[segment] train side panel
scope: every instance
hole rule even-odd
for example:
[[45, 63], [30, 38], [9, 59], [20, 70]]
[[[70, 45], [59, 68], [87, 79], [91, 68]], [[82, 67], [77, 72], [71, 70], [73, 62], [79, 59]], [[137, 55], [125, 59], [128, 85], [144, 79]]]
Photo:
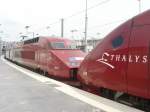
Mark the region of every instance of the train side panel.
[[30, 45], [29, 45], [25, 47], [24, 46], [21, 52], [22, 62], [21, 63], [26, 65], [26, 66], [30, 67], [34, 69], [36, 69], [37, 66], [35, 60], [35, 53], [37, 49], [36, 50], [36, 46]]

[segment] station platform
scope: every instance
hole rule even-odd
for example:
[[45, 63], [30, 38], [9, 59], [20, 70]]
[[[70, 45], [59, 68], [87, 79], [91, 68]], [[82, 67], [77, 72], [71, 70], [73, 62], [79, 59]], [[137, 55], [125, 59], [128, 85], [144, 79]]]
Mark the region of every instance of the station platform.
[[101, 97], [81, 90], [70, 86], [58, 81], [48, 78], [16, 65], [6, 60], [2, 57], [1, 56], [0, 63], [0, 112], [143, 112], [140, 110], [138, 110], [134, 108], [126, 106], [122, 104], [106, 99]]

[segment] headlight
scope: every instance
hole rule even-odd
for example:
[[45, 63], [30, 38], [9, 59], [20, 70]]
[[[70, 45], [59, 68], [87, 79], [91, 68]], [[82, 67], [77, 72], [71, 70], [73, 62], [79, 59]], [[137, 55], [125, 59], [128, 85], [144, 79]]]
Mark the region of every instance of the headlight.
[[74, 66], [72, 67], [76, 66], [79, 66], [79, 63], [77, 62], [70, 62], [70, 66]]
[[85, 58], [83, 57], [69, 57], [69, 59], [67, 60], [72, 61], [81, 61]]

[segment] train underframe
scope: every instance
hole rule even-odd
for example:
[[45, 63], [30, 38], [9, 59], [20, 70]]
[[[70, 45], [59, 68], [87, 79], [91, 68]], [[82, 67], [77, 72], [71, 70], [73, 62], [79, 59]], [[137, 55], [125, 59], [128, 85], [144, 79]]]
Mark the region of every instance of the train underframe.
[[143, 110], [147, 112], [150, 112], [150, 100], [146, 99], [131, 95], [128, 94], [123, 92], [118, 92], [110, 89], [104, 88], [97, 88], [93, 86], [88, 86], [84, 84], [80, 84], [82, 85], [82, 89], [86, 91], [90, 92], [103, 97], [117, 102], [133, 107], [138, 109]]

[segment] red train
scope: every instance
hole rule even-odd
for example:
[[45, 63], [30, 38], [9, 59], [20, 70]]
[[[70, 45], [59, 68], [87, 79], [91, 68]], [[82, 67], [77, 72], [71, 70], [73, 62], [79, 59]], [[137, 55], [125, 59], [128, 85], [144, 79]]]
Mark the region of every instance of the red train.
[[79, 71], [79, 79], [85, 88], [89, 88], [97, 90], [100, 94], [100, 95], [113, 99], [117, 100], [124, 103], [136, 106], [139, 105], [145, 108], [150, 107], [150, 10], [147, 11], [129, 20], [117, 28], [105, 37], [102, 42], [101, 42], [86, 56], [84, 60], [81, 64]]
[[76, 49], [76, 47], [73, 41], [67, 39], [61, 38], [40, 37], [38, 37], [22, 42], [19, 46], [12, 49], [6, 51], [6, 58], [12, 60], [12, 61], [26, 66], [32, 68], [36, 70], [41, 70], [46, 71], [49, 75], [54, 76], [65, 79], [69, 79], [76, 80], [77, 78], [77, 71], [80, 64], [86, 54], [84, 53], [80, 50]]
[[[55, 38], [51, 38], [39, 37], [25, 41], [21, 46], [10, 50], [6, 51], [6, 58], [16, 62], [38, 70], [40, 69], [47, 72], [51, 75], [67, 79], [77, 79], [81, 82], [82, 86], [88, 90], [94, 90], [102, 96], [124, 103], [141, 108], [150, 112], [150, 10], [149, 10], [129, 20], [117, 28], [109, 34], [85, 57], [85, 54], [81, 51], [76, 49], [72, 46], [72, 41], [67, 39]], [[84, 57], [84, 61], [81, 63]], [[79, 72], [77, 72], [79, 67]]]

